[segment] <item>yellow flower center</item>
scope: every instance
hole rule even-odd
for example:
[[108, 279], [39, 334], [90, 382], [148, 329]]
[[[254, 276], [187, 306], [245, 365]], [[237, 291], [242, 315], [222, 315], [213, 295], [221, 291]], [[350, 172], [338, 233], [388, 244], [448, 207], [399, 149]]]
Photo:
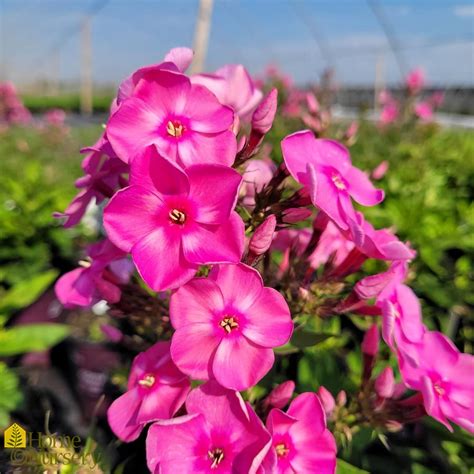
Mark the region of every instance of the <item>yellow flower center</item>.
[[333, 174], [332, 176], [332, 180], [335, 186], [340, 190], [345, 190], [346, 188], [346, 187], [340, 175], [338, 174]]
[[184, 126], [178, 121], [170, 121], [172, 120], [168, 121], [166, 130], [169, 135], [177, 138], [181, 137], [181, 136], [185, 130]]
[[285, 444], [281, 443], [275, 446], [275, 450], [277, 454], [278, 457], [283, 457], [287, 455], [288, 455], [289, 451]]
[[138, 381], [138, 384], [142, 386], [143, 387], [150, 388], [154, 385], [155, 381], [155, 377], [153, 375], [149, 374], [148, 374]]
[[219, 325], [229, 334], [230, 334], [232, 330], [237, 329], [239, 326], [237, 322], [235, 317], [231, 316], [226, 316], [220, 321]]
[[173, 223], [180, 224], [184, 224], [186, 220], [186, 214], [183, 212], [177, 209], [173, 209], [173, 210], [169, 212], [169, 217]]

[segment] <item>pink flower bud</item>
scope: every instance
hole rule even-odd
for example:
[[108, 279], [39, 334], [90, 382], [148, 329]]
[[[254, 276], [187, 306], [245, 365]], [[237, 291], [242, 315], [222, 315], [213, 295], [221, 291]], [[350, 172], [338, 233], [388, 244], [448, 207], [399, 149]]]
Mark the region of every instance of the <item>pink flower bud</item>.
[[121, 331], [117, 328], [111, 325], [107, 324], [103, 324], [99, 327], [106, 338], [113, 342], [118, 342], [122, 339], [123, 335]]
[[276, 226], [277, 221], [275, 215], [272, 214], [266, 218], [264, 222], [258, 226], [250, 240], [249, 245], [249, 251], [255, 255], [261, 255], [265, 253], [269, 248], [272, 242]]
[[382, 179], [384, 175], [385, 175], [389, 168], [389, 164], [388, 161], [384, 160], [372, 171], [372, 178], [376, 180]]
[[260, 103], [254, 113], [252, 117], [252, 130], [257, 132], [261, 134], [265, 134], [271, 129], [276, 112], [277, 108], [277, 98], [278, 92], [276, 88], [273, 88], [270, 92]]
[[347, 402], [347, 396], [345, 391], [343, 390], [342, 390], [337, 394], [336, 399], [337, 406], [345, 406]]
[[306, 99], [308, 110], [312, 113], [317, 113], [320, 107], [319, 103], [316, 97], [313, 92], [308, 92], [306, 95]]
[[298, 290], [298, 292], [299, 298], [305, 301], [309, 299], [309, 292], [306, 288], [300, 287]]
[[375, 382], [375, 390], [378, 395], [383, 398], [391, 398], [394, 392], [395, 387], [395, 383], [393, 371], [391, 367], [386, 367], [378, 376]]
[[290, 380], [284, 382], [273, 389], [268, 396], [264, 401], [264, 403], [267, 407], [269, 406], [280, 409], [282, 408], [290, 401], [295, 389], [295, 383]]
[[316, 393], [320, 400], [324, 410], [327, 416], [331, 416], [330, 415], [333, 411], [336, 405], [335, 399], [332, 395], [325, 387], [321, 386]]
[[283, 212], [282, 218], [282, 222], [291, 224], [299, 222], [304, 220], [311, 216], [312, 212], [310, 209], [304, 208], [290, 208]]
[[354, 138], [358, 131], [359, 125], [357, 121], [353, 121], [349, 126], [346, 131], [345, 135], [347, 140]]
[[371, 356], [375, 356], [379, 349], [379, 332], [378, 328], [376, 324], [373, 324], [367, 331], [364, 336], [361, 348], [363, 353]]

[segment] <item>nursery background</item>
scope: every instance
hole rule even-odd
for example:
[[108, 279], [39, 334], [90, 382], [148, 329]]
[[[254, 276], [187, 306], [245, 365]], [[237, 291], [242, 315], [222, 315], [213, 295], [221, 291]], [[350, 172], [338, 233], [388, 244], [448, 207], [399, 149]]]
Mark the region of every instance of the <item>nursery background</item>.
[[[353, 163], [370, 175], [385, 192], [385, 202], [363, 211], [375, 228], [390, 227], [417, 252], [407, 279], [421, 302], [424, 321], [428, 328], [448, 335], [462, 352], [472, 354], [474, 341], [474, 4], [448, 1], [417, 1], [347, 0], [339, 2], [303, 0], [253, 1], [221, 0], [139, 1], [103, 0], [0, 0], [0, 432], [16, 422], [28, 431], [81, 437], [77, 453], [96, 455], [94, 466], [54, 464], [38, 460], [37, 472], [146, 472], [143, 436], [130, 445], [116, 440], [105, 419], [108, 406], [124, 391], [134, 351], [153, 325], [153, 307], [131, 317], [134, 334], [123, 334], [104, 300], [89, 308], [65, 309], [57, 299], [53, 287], [59, 276], [75, 268], [87, 245], [105, 233], [99, 218], [103, 207], [90, 205], [80, 225], [65, 229], [61, 220], [52, 216], [65, 210], [77, 192], [72, 183], [81, 176], [81, 148], [94, 145], [101, 134], [120, 82], [141, 66], [158, 63], [175, 46], [193, 47], [195, 54], [190, 73], [216, 70], [225, 64], [243, 64], [262, 91], [278, 88], [278, 113], [259, 156], [279, 164], [282, 160], [280, 141], [292, 132], [309, 128], [322, 137], [339, 139], [349, 146]], [[360, 425], [338, 440], [338, 473], [474, 473], [474, 442], [472, 436], [456, 426], [453, 433], [427, 416], [420, 421], [380, 432]], [[322, 317], [315, 334], [278, 356], [286, 361], [278, 368], [295, 381], [298, 393], [326, 388], [343, 407], [342, 397], [359, 385], [364, 367], [360, 343], [370, 324], [349, 313], [332, 318]], [[10, 452], [1, 448], [0, 472], [10, 468]], [[263, 397], [272, 387], [264, 385], [249, 397]], [[381, 357], [395, 368], [396, 360], [387, 352]], [[381, 271], [374, 262], [368, 262], [367, 273]]]

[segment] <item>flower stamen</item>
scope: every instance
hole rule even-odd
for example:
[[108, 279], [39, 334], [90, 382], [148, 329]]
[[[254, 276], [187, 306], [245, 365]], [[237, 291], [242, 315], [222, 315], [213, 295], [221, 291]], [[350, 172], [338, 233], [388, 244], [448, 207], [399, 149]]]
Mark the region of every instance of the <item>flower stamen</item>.
[[288, 455], [289, 451], [285, 444], [281, 443], [275, 446], [275, 450], [277, 454], [278, 457], [283, 457]]
[[178, 121], [173, 121], [169, 120], [167, 124], [166, 130], [169, 135], [174, 137], [177, 138], [181, 137], [181, 136], [185, 130], [184, 126]]
[[230, 334], [232, 330], [236, 329], [239, 327], [238, 322], [237, 322], [235, 317], [231, 316], [226, 316], [220, 321], [219, 325], [229, 334]]
[[186, 214], [183, 212], [177, 209], [173, 209], [173, 210], [169, 212], [169, 217], [173, 223], [180, 224], [184, 224], [186, 220]]
[[223, 461], [224, 457], [224, 451], [220, 448], [216, 448], [207, 452], [209, 457], [212, 461], [211, 468], [214, 469]]
[[346, 188], [346, 187], [340, 175], [335, 173], [335, 174], [332, 175], [332, 180], [335, 186], [340, 190], [345, 190]]
[[137, 383], [143, 387], [150, 388], [154, 385], [155, 381], [155, 377], [153, 375], [149, 374], [148, 374], [138, 381], [139, 382]]

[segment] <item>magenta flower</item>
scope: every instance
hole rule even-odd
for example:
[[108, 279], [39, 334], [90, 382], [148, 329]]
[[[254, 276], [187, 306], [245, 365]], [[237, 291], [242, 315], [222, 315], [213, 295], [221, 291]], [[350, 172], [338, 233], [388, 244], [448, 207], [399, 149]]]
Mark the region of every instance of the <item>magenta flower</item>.
[[272, 447], [266, 457], [263, 464], [265, 472], [282, 474], [301, 473], [334, 474], [336, 467], [336, 454], [337, 450], [334, 438], [326, 426], [326, 417], [320, 401], [316, 394], [307, 392], [300, 395], [294, 399], [286, 413], [278, 409], [273, 409], [268, 416], [266, 425], [272, 437]]
[[172, 295], [170, 303], [170, 317], [172, 325], [176, 330], [172, 338], [171, 353], [174, 361], [181, 370], [196, 379], [206, 380], [215, 378], [222, 386], [236, 390], [244, 390], [256, 384], [271, 368], [274, 362], [273, 347], [280, 346], [288, 342], [292, 332], [293, 326], [288, 306], [282, 295], [272, 288], [264, 287], [260, 274], [254, 269], [243, 264], [236, 265], [220, 265], [213, 268], [208, 278], [197, 278], [180, 288]]
[[270, 448], [271, 437], [248, 403], [244, 402], [239, 393], [224, 389], [214, 382], [209, 382], [190, 392], [186, 404], [188, 415], [166, 421], [160, 421], [152, 425], [148, 433], [146, 444], [147, 460], [148, 467], [153, 474], [199, 473], [206, 474], [234, 473], [251, 474], [262, 473], [260, 466], [264, 457]]
[[112, 403], [107, 412], [108, 422], [115, 435], [123, 441], [128, 442], [137, 439], [145, 424], [156, 420], [172, 418], [184, 403], [190, 388], [190, 381], [184, 374], [180, 372], [171, 360], [169, 350], [170, 342], [158, 342], [147, 350], [136, 356], [131, 367], [127, 391]]
[[206, 87], [215, 94], [221, 103], [232, 108], [239, 117], [244, 119], [248, 119], [262, 98], [263, 94], [256, 86], [250, 75], [242, 65], [231, 64], [223, 66], [212, 74], [199, 74], [191, 77], [192, 84], [199, 84]]
[[120, 285], [127, 283], [134, 265], [126, 258], [126, 254], [116, 247], [107, 239], [90, 246], [88, 250], [89, 259], [80, 262], [81, 267], [65, 274], [56, 282], [55, 289], [57, 298], [65, 307], [70, 308], [78, 306], [89, 307], [101, 300], [105, 300], [112, 304], [119, 301], [121, 296]]
[[199, 265], [215, 263], [236, 263], [240, 260], [244, 246], [244, 222], [233, 209], [237, 198], [241, 177], [236, 171], [226, 166], [203, 164], [191, 166], [184, 172], [174, 164], [160, 156], [154, 147], [148, 147], [143, 154], [136, 157], [131, 166], [130, 186], [118, 192], [109, 202], [104, 211], [104, 225], [110, 239], [125, 252], [130, 252], [140, 274], [147, 284], [156, 291], [179, 287], [193, 277]]
[[286, 166], [294, 179], [308, 188], [313, 204], [323, 211], [342, 229], [349, 229], [348, 219], [355, 220], [355, 212], [352, 205], [351, 197], [362, 205], [371, 206], [375, 205], [382, 201], [384, 196], [383, 190], [375, 189], [365, 173], [352, 165], [348, 150], [342, 145], [335, 141], [315, 138], [311, 131], [303, 131], [294, 133], [283, 140], [281, 145]]
[[158, 69], [149, 74], [144, 74], [136, 86], [131, 97], [122, 102], [107, 124], [107, 134], [112, 146], [117, 154], [123, 161], [128, 162], [150, 145], [155, 145], [159, 154], [185, 167], [199, 163], [211, 163], [231, 165], [235, 159], [236, 149], [236, 137], [230, 129], [233, 123], [233, 113], [231, 109], [222, 105], [212, 93], [204, 87], [190, 82], [189, 78], [180, 73], [164, 69]]
[[425, 84], [425, 76], [424, 71], [420, 68], [416, 68], [408, 73], [405, 79], [405, 83], [408, 89], [411, 94], [415, 94], [421, 91]]
[[243, 181], [242, 192], [244, 195], [243, 204], [251, 209], [255, 204], [255, 195], [262, 190], [267, 183], [271, 180], [276, 170], [276, 166], [269, 156], [263, 159], [252, 159], [247, 161], [243, 175]]
[[414, 110], [416, 115], [423, 121], [428, 122], [432, 120], [433, 119], [433, 115], [434, 113], [432, 104], [431, 104], [427, 101], [423, 101], [415, 104]]
[[448, 419], [458, 424], [467, 430], [474, 433], [474, 376], [474, 356], [467, 354], [460, 353], [448, 338], [439, 332], [426, 331], [421, 342], [413, 345], [417, 352], [417, 361], [415, 365], [410, 358], [406, 358], [404, 353], [400, 351], [399, 356], [400, 370], [404, 381], [407, 386], [422, 393], [426, 412], [431, 416], [445, 425], [452, 432]]
[[383, 125], [387, 125], [394, 122], [398, 119], [400, 112], [398, 103], [394, 100], [386, 103], [383, 107], [380, 114], [380, 123]]

